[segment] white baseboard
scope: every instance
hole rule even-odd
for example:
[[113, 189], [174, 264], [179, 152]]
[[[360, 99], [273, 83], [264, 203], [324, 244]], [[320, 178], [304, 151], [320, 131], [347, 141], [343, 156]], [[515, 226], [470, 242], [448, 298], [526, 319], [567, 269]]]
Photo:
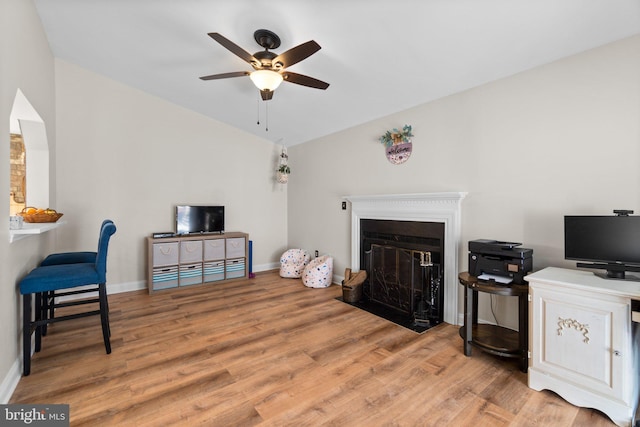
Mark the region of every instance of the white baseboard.
[[[117, 284], [107, 284], [107, 294], [116, 294], [126, 292], [136, 291], [140, 290], [147, 289], [146, 281], [135, 281], [133, 282], [129, 282]], [[76, 299], [86, 298], [91, 297], [98, 297], [97, 292], [90, 292], [92, 293], [87, 293], [67, 296], [58, 298], [61, 301], [68, 301]], [[90, 288], [94, 286], [80, 286], [73, 289], [75, 290], [80, 290]]]
[[[485, 320], [481, 318], [478, 319], [478, 324], [484, 324], [497, 325], [495, 321], [491, 320]], [[464, 313], [458, 313], [458, 326], [463, 326], [464, 324]]]
[[143, 280], [139, 281], [129, 282], [117, 284], [107, 284], [107, 294], [115, 294], [140, 290], [147, 289], [147, 285], [146, 281]]
[[[280, 262], [274, 262], [276, 263], [265, 264], [259, 265], [254, 267], [253, 271], [255, 272], [259, 272], [273, 270], [279, 270], [280, 266]], [[344, 279], [344, 276], [333, 275], [332, 278], [332, 284], [341, 285]]]
[[21, 357], [15, 360], [7, 374], [0, 385], [0, 404], [7, 404], [16, 388], [21, 377]]
[[[147, 289], [147, 284], [146, 280], [137, 281], [114, 284], [108, 283], [107, 286], [107, 292], [109, 295], [114, 294], [143, 290]], [[279, 263], [272, 263], [270, 264], [263, 264], [258, 266], [257, 265], [253, 272], [258, 272], [271, 270], [279, 268]], [[61, 301], [85, 298], [93, 296], [97, 296], [97, 292], [61, 297]], [[81, 290], [88, 287], [78, 287], [74, 289]]]
[[259, 272], [277, 269], [281, 268], [280, 267], [280, 263], [278, 262], [272, 262], [274, 263], [263, 264], [254, 266], [253, 271], [254, 272]]

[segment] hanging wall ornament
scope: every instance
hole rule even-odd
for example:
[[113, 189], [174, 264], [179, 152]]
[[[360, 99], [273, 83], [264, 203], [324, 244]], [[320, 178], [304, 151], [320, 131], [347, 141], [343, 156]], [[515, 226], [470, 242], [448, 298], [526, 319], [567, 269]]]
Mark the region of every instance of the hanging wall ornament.
[[276, 178], [278, 183], [287, 184], [290, 172], [290, 168], [288, 165], [288, 157], [285, 146], [283, 146], [280, 156], [278, 166], [276, 173]]
[[386, 156], [389, 162], [393, 164], [401, 164], [407, 161], [412, 152], [412, 142], [411, 138], [415, 135], [412, 134], [412, 127], [409, 125], [404, 125], [401, 131], [395, 128], [387, 132], [378, 139], [385, 147]]

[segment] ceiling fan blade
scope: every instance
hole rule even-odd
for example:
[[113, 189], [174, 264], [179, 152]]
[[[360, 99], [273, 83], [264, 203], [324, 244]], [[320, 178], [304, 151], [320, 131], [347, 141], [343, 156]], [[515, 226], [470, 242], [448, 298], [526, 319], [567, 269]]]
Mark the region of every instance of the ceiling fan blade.
[[325, 90], [329, 87], [329, 83], [324, 82], [320, 80], [304, 75], [299, 74], [286, 71], [282, 73], [284, 80], [285, 81], [309, 87], [314, 88]]
[[273, 64], [281, 63], [283, 68], [286, 68], [303, 60], [320, 50], [321, 48], [319, 44], [312, 40], [292, 48], [274, 58], [272, 61]]
[[218, 33], [208, 33], [208, 35], [227, 49], [242, 59], [251, 64], [254, 63], [260, 63], [254, 56], [243, 49], [225, 37]]
[[202, 80], [211, 80], [229, 78], [245, 76], [249, 75], [250, 73], [246, 71], [240, 71], [238, 72], [234, 72], [217, 74], [213, 75], [203, 76], [199, 78]]
[[267, 101], [272, 99], [273, 97], [274, 91], [268, 90], [261, 90], [260, 93], [263, 101]]

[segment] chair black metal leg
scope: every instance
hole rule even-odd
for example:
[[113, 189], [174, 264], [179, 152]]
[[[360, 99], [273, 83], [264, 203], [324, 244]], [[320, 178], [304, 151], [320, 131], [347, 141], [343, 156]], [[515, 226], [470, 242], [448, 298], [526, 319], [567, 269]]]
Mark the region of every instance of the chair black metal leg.
[[[44, 292], [37, 295], [40, 297], [41, 302], [41, 306], [40, 310], [41, 314], [40, 319], [48, 319], [49, 313], [49, 292]], [[41, 329], [41, 335], [44, 337], [47, 333], [47, 324], [44, 324]]]
[[38, 326], [38, 321], [42, 320], [44, 311], [43, 305], [43, 301], [45, 293], [35, 293], [35, 311], [34, 315], [35, 333], [35, 352], [39, 352], [41, 349], [41, 343], [42, 339], [43, 331], [46, 327], [46, 325], [42, 325]]
[[100, 313], [103, 335], [104, 342], [107, 355], [111, 353], [110, 336], [110, 331], [108, 311], [108, 303], [106, 289], [106, 284], [103, 283], [99, 285], [99, 297]]
[[105, 285], [105, 292], [104, 290], [105, 295], [104, 300], [105, 308], [104, 310], [106, 314], [107, 324], [108, 330], [108, 334], [110, 338], [111, 336], [110, 326], [109, 315], [109, 310], [110, 312], [108, 300], [108, 295], [106, 291], [106, 283]]
[[27, 377], [30, 373], [31, 349], [31, 294], [24, 294], [23, 297], [23, 375]]
[[109, 310], [109, 308], [108, 299], [106, 295], [106, 283], [105, 286], [105, 309], [108, 316]]
[[55, 317], [55, 292], [51, 290], [48, 294], [49, 310], [49, 318], [52, 319]]
[[[45, 306], [45, 315], [42, 319], [53, 319], [55, 316], [55, 291], [49, 291], [44, 294]], [[43, 328], [43, 336], [46, 335], [47, 329], [46, 323]]]

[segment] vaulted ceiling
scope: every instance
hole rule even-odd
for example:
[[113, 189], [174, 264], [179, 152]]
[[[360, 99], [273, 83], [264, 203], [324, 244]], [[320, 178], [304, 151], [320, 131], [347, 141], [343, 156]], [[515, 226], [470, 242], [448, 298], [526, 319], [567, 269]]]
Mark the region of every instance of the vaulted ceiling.
[[[266, 139], [290, 146], [312, 140], [329, 134], [636, 34], [640, 34], [640, 0], [330, 0], [324, 1], [276, 0], [34, 0], [45, 29], [54, 56]], [[263, 50], [253, 39], [254, 30], [268, 28], [280, 37], [282, 44], [275, 52], [280, 53], [309, 40], [315, 40], [323, 49], [289, 69], [330, 83], [328, 90], [318, 90], [286, 82], [277, 89], [272, 100], [264, 102], [248, 77], [203, 81], [198, 77], [211, 74], [250, 70], [250, 66], [209, 37], [207, 33], [218, 32], [250, 53]]]

